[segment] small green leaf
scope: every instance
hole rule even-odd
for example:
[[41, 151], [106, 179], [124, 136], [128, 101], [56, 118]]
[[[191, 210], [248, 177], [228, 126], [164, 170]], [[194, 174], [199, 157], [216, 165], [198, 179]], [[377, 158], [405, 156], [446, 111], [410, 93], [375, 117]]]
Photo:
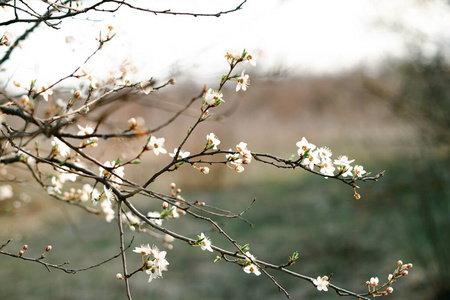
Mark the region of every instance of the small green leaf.
[[245, 252], [248, 251], [249, 251], [250, 247], [249, 248], [249, 244], [245, 244], [245, 245], [241, 247], [241, 251]]
[[215, 263], [219, 262], [222, 258], [223, 257], [217, 256], [214, 261], [214, 263]]

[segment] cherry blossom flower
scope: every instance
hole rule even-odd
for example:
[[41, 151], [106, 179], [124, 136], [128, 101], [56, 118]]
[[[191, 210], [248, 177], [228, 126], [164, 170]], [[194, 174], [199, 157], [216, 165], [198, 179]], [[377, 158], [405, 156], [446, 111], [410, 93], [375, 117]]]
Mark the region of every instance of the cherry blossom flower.
[[151, 137], [147, 145], [147, 149], [149, 150], [153, 150], [154, 154], [158, 156], [160, 153], [165, 154], [167, 153], [167, 151], [164, 147], [165, 138], [156, 138], [155, 136], [151, 136]]
[[86, 183], [87, 184], [84, 184], [81, 190], [81, 194], [80, 199], [82, 202], [85, 202], [91, 199], [94, 205], [98, 202], [94, 199], [98, 199], [100, 195], [100, 194], [97, 189], [93, 188], [91, 185]]
[[318, 155], [321, 160], [326, 160], [331, 159], [331, 157], [332, 153], [330, 149], [326, 147], [319, 147], [321, 148], [317, 148]]
[[242, 161], [243, 163], [242, 159], [238, 159], [238, 160], [230, 162], [233, 166], [234, 165], [233, 169], [238, 173], [242, 173], [245, 170], [243, 166], [242, 165]]
[[7, 31], [6, 30], [2, 36], [0, 36], [0, 46], [4, 45], [8, 47], [10, 46], [12, 42], [13, 36], [10, 32]]
[[378, 277], [371, 277], [370, 281], [370, 285], [373, 287], [378, 286], [379, 281]]
[[206, 144], [205, 148], [208, 150], [210, 149], [217, 150], [217, 147], [221, 142], [214, 133], [210, 133], [210, 134], [206, 136], [207, 141]]
[[241, 153], [246, 150], [247, 150], [247, 143], [243, 142], [241, 142], [237, 145], [236, 146], [237, 151]]
[[114, 174], [110, 173], [109, 171], [102, 167], [99, 167], [100, 172], [99, 176], [100, 176], [111, 179], [112, 180], [111, 185], [114, 187], [119, 188], [123, 181], [120, 179], [124, 177], [124, 168], [123, 166], [119, 167], [114, 167], [116, 166], [115, 162], [111, 161], [107, 161], [104, 163], [104, 167], [109, 168], [114, 168], [113, 170]]
[[321, 173], [328, 176], [334, 176], [335, 167], [334, 167], [332, 162], [331, 159], [326, 159], [328, 160], [322, 160], [322, 162], [320, 165], [320, 173]]
[[334, 160], [334, 164], [340, 166], [350, 166], [350, 163], [354, 162], [354, 160], [348, 160], [348, 157], [346, 156], [339, 156], [337, 160]]
[[112, 208], [112, 206], [108, 203], [109, 202], [105, 200], [101, 202], [101, 207], [105, 216], [107, 222], [109, 223], [113, 220], [115, 216], [115, 212]]
[[315, 151], [309, 153], [308, 157], [305, 157], [302, 161], [302, 165], [309, 167], [309, 169], [313, 170], [315, 165], [320, 163], [319, 155], [317, 151]]
[[257, 276], [259, 276], [261, 273], [256, 265], [252, 263], [253, 264], [250, 264], [244, 267], [243, 271], [249, 274], [252, 273], [256, 275]]
[[318, 276], [316, 280], [315, 278], [313, 281], [314, 285], [316, 285], [318, 290], [321, 291], [328, 291], [328, 289], [329, 281], [327, 276], [323, 276], [323, 277]]
[[167, 271], [167, 267], [170, 263], [165, 259], [166, 253], [166, 251], [159, 251], [155, 246], [152, 250], [151, 248], [151, 253], [154, 257], [153, 259], [149, 260], [148, 260], [146, 264], [148, 269], [147, 268], [146, 273], [150, 275], [148, 282], [150, 282], [154, 279], [158, 278], [162, 278], [162, 271]]
[[109, 204], [112, 205], [112, 201], [114, 200], [114, 196], [112, 190], [112, 188], [107, 189], [105, 185], [104, 187], [104, 193], [106, 197], [106, 202], [107, 200]]
[[243, 56], [243, 52], [238, 50], [230, 50], [229, 52], [228, 50], [225, 56], [228, 60], [238, 60], [242, 58]]
[[211, 247], [211, 240], [208, 238], [202, 233], [201, 234], [197, 242], [200, 246], [202, 250], [206, 250], [212, 252], [213, 252], [213, 249]]
[[162, 226], [162, 223], [163, 219], [161, 219], [161, 213], [156, 211], [152, 212], [148, 212], [147, 215], [147, 216], [150, 220], [150, 222], [155, 224], [159, 226]]
[[315, 145], [308, 142], [304, 136], [301, 141], [297, 142], [296, 145], [299, 149], [298, 150], [298, 155], [301, 156], [305, 156], [305, 153], [308, 151], [306, 150], [313, 151], [316, 147]]
[[70, 148], [64, 143], [60, 140], [58, 138], [54, 137], [52, 144], [54, 151], [61, 156], [65, 158], [69, 158], [70, 156]]
[[49, 96], [53, 94], [53, 90], [50, 89], [45, 87], [46, 86], [42, 86], [41, 89], [42, 90], [40, 94], [44, 99], [44, 100], [48, 102], [49, 98]]
[[349, 165], [347, 166], [341, 166], [338, 168], [339, 172], [342, 172], [342, 176], [345, 177], [349, 176], [353, 176], [353, 175], [352, 171], [353, 167]]
[[148, 255], [152, 254], [152, 250], [148, 243], [147, 245], [141, 244], [141, 246], [139, 247], [134, 247], [136, 248], [132, 251], [138, 253], [139, 253], [143, 255]]
[[141, 93], [148, 94], [152, 92], [153, 90], [153, 88], [151, 84], [150, 83], [140, 82], [139, 86], [139, 90]]
[[94, 127], [92, 125], [88, 124], [84, 127], [83, 127], [79, 125], [77, 125], [79, 129], [79, 133], [78, 131], [77, 135], [91, 135], [94, 131]]
[[[181, 149], [178, 155], [177, 159], [183, 159], [189, 156], [190, 154], [190, 152], [182, 150]], [[178, 148], [175, 148], [173, 152], [174, 153], [170, 153], [168, 154], [172, 157], [176, 157], [175, 156], [178, 150]]]
[[212, 106], [217, 106], [224, 102], [222, 93], [214, 90], [210, 88], [204, 95], [204, 101], [207, 105]]
[[247, 88], [250, 83], [249, 75], [248, 74], [244, 74], [245, 70], [243, 70], [240, 76], [240, 77], [237, 78], [236, 92], [240, 90], [241, 89], [244, 91], [246, 91]]
[[244, 54], [243, 61], [245, 63], [249, 63], [253, 66], [256, 66], [256, 59], [254, 55], [250, 53], [249, 53], [244, 50]]
[[353, 172], [354, 172], [355, 176], [360, 177], [366, 173], [366, 172], [363, 168], [363, 166], [359, 165], [355, 165]]

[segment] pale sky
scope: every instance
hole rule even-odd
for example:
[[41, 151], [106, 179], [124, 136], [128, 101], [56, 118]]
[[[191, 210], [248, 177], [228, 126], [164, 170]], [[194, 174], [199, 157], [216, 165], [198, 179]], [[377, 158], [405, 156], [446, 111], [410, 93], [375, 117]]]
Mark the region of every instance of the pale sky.
[[[110, 24], [118, 35], [87, 65], [101, 78], [109, 71], [116, 69], [123, 60], [128, 59], [140, 69], [135, 80], [143, 80], [153, 76], [162, 80], [170, 77], [175, 69], [188, 73], [202, 81], [216, 80], [227, 68], [224, 55], [227, 50], [244, 48], [257, 53], [257, 70], [268, 71], [281, 65], [294, 74], [335, 72], [361, 65], [374, 66], [387, 56], [399, 57], [405, 54], [404, 41], [386, 27], [394, 22], [406, 24], [415, 31], [441, 39], [450, 36], [448, 10], [438, 1], [429, 1], [428, 5], [417, 7], [411, 4], [412, 0], [283, 0], [248, 0], [241, 11], [219, 17], [203, 17], [156, 15], [122, 9], [114, 16], [99, 14], [92, 17], [90, 21], [76, 20], [64, 20], [61, 30], [50, 29], [43, 26], [29, 39], [23, 43], [23, 49], [15, 53], [6, 73], [2, 75], [3, 80], [12, 74], [24, 80], [38, 79], [50, 83], [71, 72], [96, 48], [95, 37]], [[151, 9], [168, 9], [195, 12], [215, 12], [236, 7], [242, 1], [236, 0], [160, 1], [140, 1], [147, 4], [151, 3]], [[21, 33], [13, 27], [0, 28], [16, 34]], [[66, 37], [71, 37], [71, 43], [66, 42]], [[431, 52], [434, 45], [429, 44]], [[6, 18], [4, 13], [0, 18]]]

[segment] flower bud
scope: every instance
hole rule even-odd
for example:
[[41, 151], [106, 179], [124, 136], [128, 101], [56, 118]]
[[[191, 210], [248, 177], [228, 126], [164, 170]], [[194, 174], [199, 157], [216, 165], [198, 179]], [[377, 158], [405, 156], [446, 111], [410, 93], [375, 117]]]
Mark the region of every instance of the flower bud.
[[116, 278], [120, 280], [123, 279], [123, 275], [121, 273], [117, 273], [116, 276]]
[[370, 282], [368, 281], [366, 281], [366, 286], [370, 286]]
[[48, 245], [45, 250], [47, 252], [51, 251], [52, 250], [52, 246], [50, 245]]
[[21, 249], [26, 250], [28, 249], [28, 245], [24, 244], [26, 245], [23, 245], [23, 248]]
[[177, 82], [176, 81], [174, 77], [172, 77], [169, 79], [169, 83], [172, 85], [173, 85]]
[[25, 251], [21, 250], [20, 249], [18, 257], [22, 257], [24, 253], [24, 252]]
[[170, 189], [175, 189], [176, 188], [176, 184], [175, 183], [171, 183], [170, 187], [172, 188]]
[[132, 128], [136, 127], [137, 123], [136, 119], [134, 118], [130, 118], [128, 121], [128, 122], [131, 128], [132, 126]]
[[408, 275], [408, 271], [404, 270], [402, 273], [402, 276], [407, 276]]
[[133, 232], [136, 230], [135, 226], [131, 225], [132, 226], [129, 226], [130, 231], [134, 231]]
[[178, 188], [176, 191], [176, 193], [181, 193], [181, 189]]
[[81, 97], [81, 91], [80, 90], [76, 90], [73, 95], [75, 99], [76, 98], [77, 99]]
[[406, 265], [408, 266], [407, 267], [408, 269], [413, 267], [413, 265], [414, 264], [410, 263]]
[[387, 293], [392, 293], [393, 292], [393, 288], [392, 287], [388, 287], [386, 290]]
[[403, 263], [400, 259], [397, 263], [398, 267], [400, 267], [404, 264]]
[[167, 209], [168, 209], [169, 205], [167, 202], [163, 202], [162, 207], [164, 210]]

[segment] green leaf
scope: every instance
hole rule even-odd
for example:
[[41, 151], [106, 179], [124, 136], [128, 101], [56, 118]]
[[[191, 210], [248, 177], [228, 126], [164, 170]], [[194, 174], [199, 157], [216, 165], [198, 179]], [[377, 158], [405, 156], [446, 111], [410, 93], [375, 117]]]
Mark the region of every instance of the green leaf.
[[223, 257], [217, 256], [214, 261], [214, 263], [215, 263], [219, 262], [222, 258]]
[[249, 251], [250, 247], [249, 248], [249, 244], [245, 244], [245, 245], [241, 247], [241, 250], [244, 252]]
[[119, 165], [121, 162], [120, 158], [117, 158], [116, 163], [115, 161], [115, 165]]

